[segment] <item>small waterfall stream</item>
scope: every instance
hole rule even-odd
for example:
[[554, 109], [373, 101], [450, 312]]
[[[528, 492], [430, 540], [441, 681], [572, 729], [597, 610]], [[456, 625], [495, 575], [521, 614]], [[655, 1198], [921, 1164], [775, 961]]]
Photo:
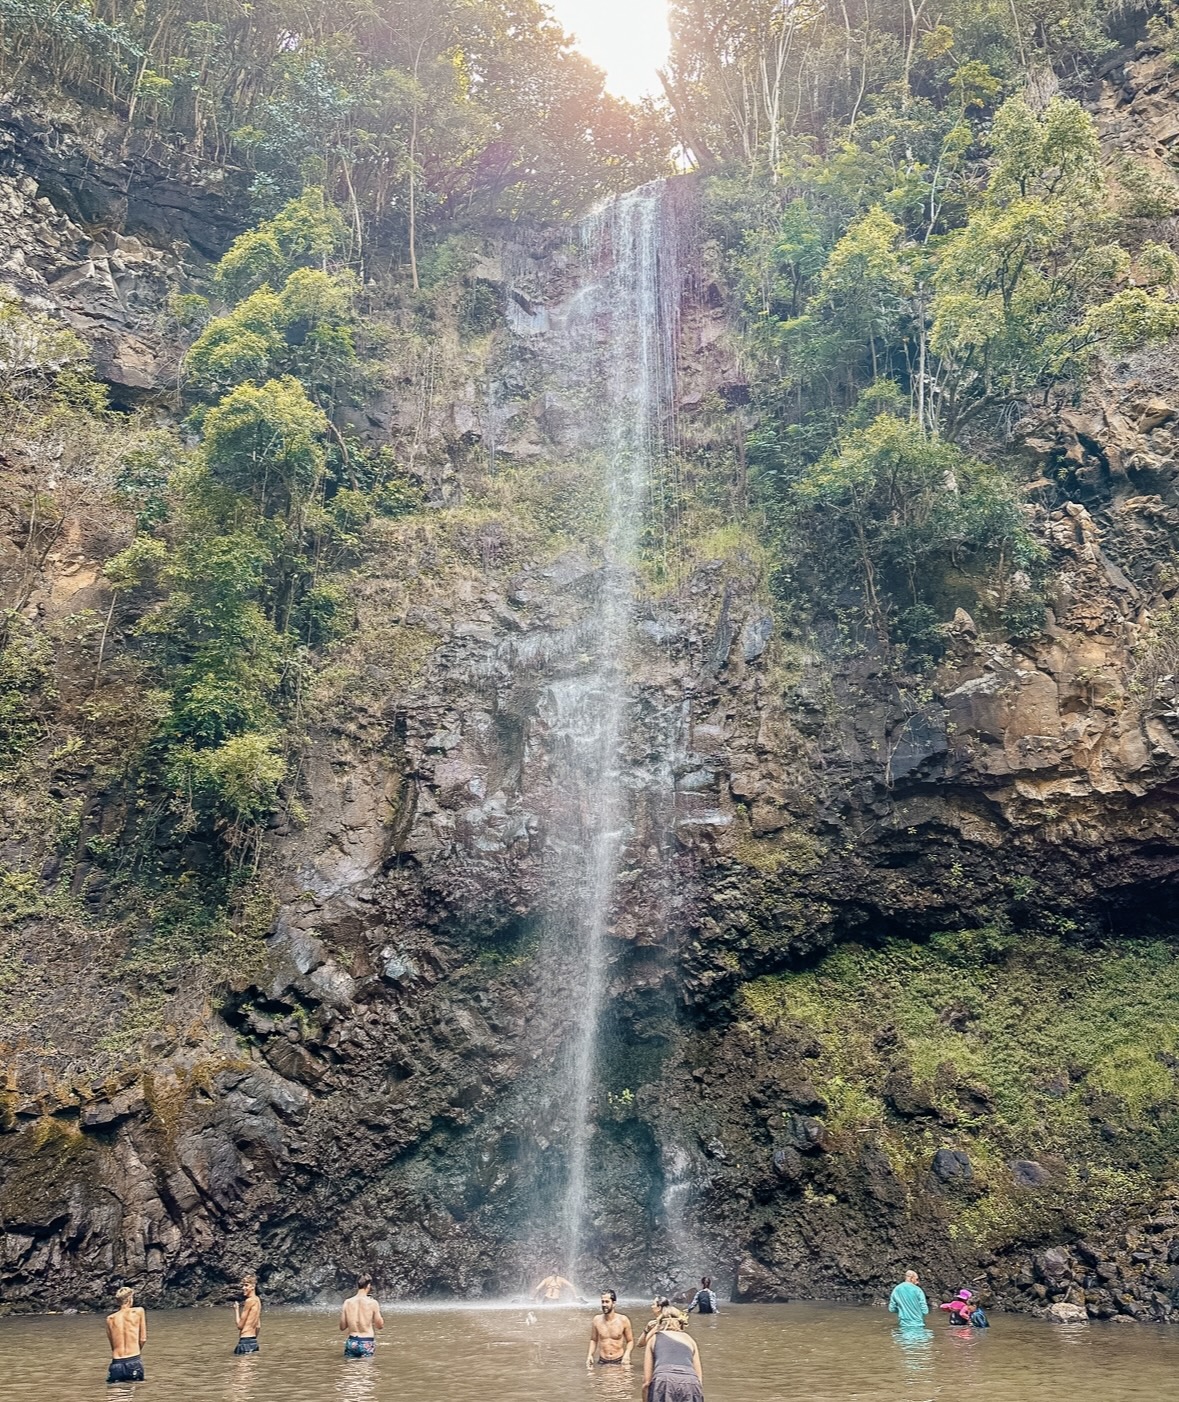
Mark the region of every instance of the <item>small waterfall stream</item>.
[[550, 901], [542, 942], [542, 1014], [565, 1024], [564, 1052], [551, 1069], [548, 1101], [557, 1115], [556, 1144], [563, 1157], [564, 1179], [551, 1238], [567, 1269], [574, 1269], [586, 1246], [591, 1198], [595, 1098], [599, 1095], [599, 1035], [607, 1003], [617, 879], [633, 828], [632, 786], [637, 782], [626, 761], [626, 744], [632, 697], [627, 664], [635, 618], [637, 559], [672, 425], [681, 282], [675, 218], [669, 217], [667, 187], [662, 181], [613, 199], [580, 228], [581, 281], [556, 334], [568, 402], [577, 406], [575, 432], [587, 458], [601, 463], [605, 500], [602, 566], [595, 571], [593, 608], [581, 634], [582, 652], [569, 672], [548, 682], [539, 708], [550, 738], [559, 806], [547, 835]]

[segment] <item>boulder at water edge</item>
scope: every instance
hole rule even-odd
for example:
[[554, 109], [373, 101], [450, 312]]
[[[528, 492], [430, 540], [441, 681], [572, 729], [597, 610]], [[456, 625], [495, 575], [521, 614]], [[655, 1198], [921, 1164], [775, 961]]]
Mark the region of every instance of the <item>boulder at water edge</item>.
[[1085, 1307], [1065, 1302], [1059, 1302], [1052, 1305], [1047, 1312], [1047, 1319], [1051, 1322], [1061, 1324], [1075, 1324], [1088, 1322], [1088, 1315]]

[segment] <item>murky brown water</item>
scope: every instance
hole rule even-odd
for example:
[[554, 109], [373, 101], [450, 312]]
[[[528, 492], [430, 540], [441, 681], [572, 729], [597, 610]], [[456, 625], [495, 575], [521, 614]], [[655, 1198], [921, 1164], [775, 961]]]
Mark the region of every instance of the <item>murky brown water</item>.
[[[107, 1387], [104, 1323], [95, 1316], [0, 1319], [0, 1395], [12, 1402], [85, 1402], [102, 1398], [141, 1402], [554, 1402], [638, 1402], [642, 1359], [626, 1373], [612, 1369], [586, 1375], [584, 1361], [591, 1310], [537, 1310], [532, 1325], [519, 1307], [449, 1308], [386, 1309], [386, 1327], [373, 1362], [344, 1362], [334, 1312], [275, 1308], [265, 1313], [261, 1354], [237, 1359], [231, 1309], [151, 1313], [145, 1384]], [[693, 1321], [704, 1364], [706, 1402], [1056, 1402], [1156, 1402], [1179, 1397], [1179, 1328], [1094, 1325], [1063, 1329], [1018, 1317], [996, 1316], [987, 1333], [939, 1326], [912, 1337], [900, 1336], [881, 1310], [801, 1306], [734, 1306], [715, 1318]], [[638, 1304], [628, 1311], [639, 1326], [646, 1311]]]

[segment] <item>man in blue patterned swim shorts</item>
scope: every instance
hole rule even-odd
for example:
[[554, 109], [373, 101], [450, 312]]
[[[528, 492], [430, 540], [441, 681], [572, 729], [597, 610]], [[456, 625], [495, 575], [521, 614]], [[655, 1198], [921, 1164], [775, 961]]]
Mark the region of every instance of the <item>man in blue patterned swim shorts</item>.
[[342, 1307], [339, 1324], [340, 1331], [347, 1333], [344, 1349], [344, 1357], [354, 1359], [372, 1358], [375, 1353], [375, 1331], [383, 1329], [384, 1325], [378, 1301], [371, 1296], [372, 1276], [366, 1273], [358, 1277], [356, 1294], [345, 1301]]

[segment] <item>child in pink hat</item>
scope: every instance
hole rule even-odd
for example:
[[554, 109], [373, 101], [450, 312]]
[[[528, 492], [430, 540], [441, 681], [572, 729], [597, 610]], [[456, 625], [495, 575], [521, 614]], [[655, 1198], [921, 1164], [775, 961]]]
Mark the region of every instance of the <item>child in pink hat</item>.
[[970, 1303], [973, 1297], [970, 1289], [961, 1289], [953, 1301], [941, 1304], [938, 1309], [948, 1312], [950, 1318], [949, 1322], [956, 1324], [970, 1324], [973, 1307]]

